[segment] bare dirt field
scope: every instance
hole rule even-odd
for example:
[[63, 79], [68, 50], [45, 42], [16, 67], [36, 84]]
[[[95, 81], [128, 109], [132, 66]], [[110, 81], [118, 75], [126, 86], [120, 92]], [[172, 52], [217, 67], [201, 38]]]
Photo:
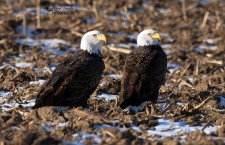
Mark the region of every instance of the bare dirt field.
[[[88, 144], [117, 144], [121, 145], [154, 144], [159, 145], [196, 144], [225, 145], [225, 18], [225, 0], [181, 0], [167, 1], [153, 0], [149, 1], [145, 0], [112, 1], [100, 0], [93, 1], [89, 0], [85, 1], [79, 0], [74, 1], [66, 0], [59, 2], [52, 0], [42, 0], [40, 4], [40, 14], [37, 10], [37, 1], [15, 0], [0, 0], [0, 123], [0, 144], [35, 145], [50, 144], [77, 145]], [[88, 100], [88, 108], [45, 107], [34, 110], [30, 109], [34, 104], [36, 95], [41, 86], [60, 62], [66, 57], [78, 49], [82, 35], [93, 28], [102, 31], [107, 37], [107, 43], [102, 50], [102, 55], [106, 67], [100, 83], [97, 89]], [[157, 107], [157, 115], [147, 115], [145, 111], [135, 114], [125, 114], [116, 105], [116, 98], [120, 90], [120, 79], [127, 54], [136, 47], [136, 38], [138, 33], [147, 28], [155, 29], [160, 33], [163, 39], [161, 45], [167, 55], [168, 61], [168, 70], [166, 84], [161, 87]]]

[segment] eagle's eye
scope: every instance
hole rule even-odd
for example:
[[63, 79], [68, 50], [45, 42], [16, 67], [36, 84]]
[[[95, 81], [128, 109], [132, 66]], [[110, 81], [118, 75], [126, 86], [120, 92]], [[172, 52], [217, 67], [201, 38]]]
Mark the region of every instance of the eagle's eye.
[[147, 34], [151, 37], [155, 34], [157, 33], [155, 32], [153, 33], [149, 33]]
[[93, 34], [94, 37], [98, 36], [96, 35], [98, 34]]

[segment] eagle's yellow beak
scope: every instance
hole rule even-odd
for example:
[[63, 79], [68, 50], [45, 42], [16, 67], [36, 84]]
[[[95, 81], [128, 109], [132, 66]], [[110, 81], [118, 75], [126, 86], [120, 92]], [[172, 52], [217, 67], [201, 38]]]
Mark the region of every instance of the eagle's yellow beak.
[[99, 40], [101, 40], [105, 42], [106, 44], [106, 36], [103, 34], [98, 34], [96, 38]]
[[158, 33], [154, 33], [152, 36], [152, 38], [157, 39], [161, 41], [161, 37]]

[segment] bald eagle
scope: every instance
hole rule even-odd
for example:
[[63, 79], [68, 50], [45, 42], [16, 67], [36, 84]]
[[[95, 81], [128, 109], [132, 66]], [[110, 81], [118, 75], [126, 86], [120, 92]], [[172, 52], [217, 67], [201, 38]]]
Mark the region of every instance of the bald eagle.
[[81, 40], [80, 49], [79, 49], [68, 57], [56, 67], [51, 76], [46, 82], [40, 90], [37, 95], [36, 104], [32, 107], [34, 109], [45, 106], [81, 106], [86, 107], [87, 101], [90, 96], [95, 90], [100, 80], [103, 73], [105, 67], [101, 55], [100, 51], [103, 41], [106, 42], [106, 36], [99, 31], [95, 30], [86, 33]]
[[130, 53], [126, 59], [121, 82], [121, 89], [118, 100], [118, 105], [123, 109], [132, 109], [136, 114], [138, 110], [142, 110], [146, 105], [148, 101], [151, 101], [154, 105], [157, 101], [160, 87], [164, 82], [167, 69], [167, 57], [165, 53], [160, 46], [159, 41], [161, 38], [159, 34], [154, 30], [149, 29], [143, 31], [138, 35], [137, 40], [138, 48], [133, 49]]

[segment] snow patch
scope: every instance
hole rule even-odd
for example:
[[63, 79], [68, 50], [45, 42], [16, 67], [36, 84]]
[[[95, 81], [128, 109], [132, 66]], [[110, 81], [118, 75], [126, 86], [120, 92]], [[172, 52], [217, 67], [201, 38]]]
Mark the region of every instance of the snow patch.
[[[31, 29], [27, 27], [26, 30], [26, 36], [37, 36], [41, 34], [39, 31]], [[22, 25], [18, 26], [17, 26], [15, 30], [16, 30], [17, 33], [22, 34], [24, 33], [24, 29]]]
[[96, 22], [97, 20], [94, 18], [87, 18], [85, 19], [86, 23], [87, 23], [91, 24]]
[[[164, 49], [168, 48], [172, 46], [172, 44], [166, 43], [162, 44], [161, 43], [161, 47]], [[170, 51], [171, 51], [171, 50], [170, 49]]]
[[212, 0], [195, 0], [198, 2], [203, 5], [205, 5], [211, 3]]
[[30, 81], [29, 84], [32, 85], [43, 85], [44, 84], [46, 80], [41, 80], [41, 79], [37, 81]]
[[0, 66], [0, 70], [5, 68], [8, 67], [9, 67], [14, 70], [17, 70], [17, 68], [7, 63], [4, 63], [4, 61], [2, 66]]
[[100, 94], [102, 95], [96, 96], [96, 98], [101, 98], [106, 100], [107, 101], [112, 100], [116, 100], [117, 99], [117, 95], [108, 94], [104, 93]]
[[[4, 98], [1, 96], [3, 94], [5, 98], [9, 98], [9, 96], [10, 92], [2, 93], [1, 94], [2, 90], [0, 93], [0, 98], [1, 110], [4, 112], [6, 112], [10, 110], [15, 107], [19, 106], [17, 105], [22, 105], [24, 107], [30, 107], [34, 106], [35, 102], [35, 99], [30, 100], [23, 103], [18, 103], [14, 100], [8, 103], [5, 103], [4, 104], [2, 99]], [[7, 100], [5, 101], [7, 102]]]
[[160, 34], [159, 32], [160, 36], [165, 37], [169, 37], [170, 36], [169, 33], [160, 32]]
[[104, 76], [109, 77], [116, 79], [120, 79], [121, 77], [121, 75], [117, 74], [109, 74]]
[[69, 47], [70, 43], [61, 39], [55, 39], [57, 38], [53, 39], [45, 39], [39, 40], [40, 43], [46, 46], [53, 47], [57, 47], [61, 44], [68, 45]]
[[170, 73], [173, 73], [174, 71], [179, 69], [180, 67], [180, 65], [178, 64], [172, 63], [168, 63], [167, 68], [169, 69]]
[[[168, 50], [164, 50], [164, 52], [168, 55], [169, 55], [175, 51]], [[163, 46], [162, 47], [163, 49]]]
[[75, 144], [80, 143], [84, 143], [82, 142], [87, 138], [93, 138], [96, 143], [98, 144], [102, 143], [102, 138], [97, 135], [93, 134], [84, 133], [80, 132], [78, 132], [72, 135], [75, 137], [77, 137], [76, 142], [73, 143]]
[[43, 125], [42, 127], [45, 131], [49, 132], [53, 130], [53, 128], [52, 127], [47, 125]]
[[62, 122], [64, 123], [61, 122], [57, 123], [53, 122], [49, 122], [45, 124], [42, 124], [42, 128], [46, 130], [48, 132], [53, 131], [59, 128], [64, 127], [68, 125], [68, 122]]
[[160, 12], [161, 13], [169, 13], [171, 10], [167, 8], [157, 8], [156, 10]]
[[[15, 40], [16, 42], [30, 46], [30, 47], [37, 46], [39, 45], [42, 50], [50, 51], [51, 52], [55, 55], [62, 55], [66, 53], [67, 51], [72, 50], [76, 50], [75, 48], [71, 47], [71, 43], [63, 40], [61, 39], [42, 39], [36, 40], [29, 38], [19, 38]], [[63, 45], [68, 48], [65, 50], [61, 50], [57, 48], [61, 45]]]
[[58, 65], [59, 64], [53, 63], [51, 63], [50, 66], [51, 71], [54, 71]]
[[176, 102], [176, 105], [181, 106], [182, 106], [186, 103], [180, 102]]
[[39, 72], [46, 73], [47, 73], [47, 70], [44, 68], [34, 68], [34, 70], [37, 74]]
[[[156, 134], [162, 137], [165, 137], [174, 136], [180, 133], [190, 133], [194, 131], [203, 130], [201, 129], [205, 126], [190, 126], [186, 124], [186, 123], [182, 121], [176, 122], [172, 122], [169, 120], [162, 119], [158, 119], [158, 124], [159, 125], [155, 126], [155, 130], [148, 130], [148, 132], [150, 135], [154, 135]], [[211, 127], [206, 127], [204, 130], [205, 133], [210, 134], [212, 132], [213, 132], [219, 128], [219, 126], [213, 126], [215, 127], [209, 126]]]
[[214, 44], [214, 40], [212, 39], [207, 39], [203, 41], [207, 43], [210, 44]]
[[[29, 7], [31, 8], [26, 8], [25, 12], [29, 14], [34, 15], [36, 16], [37, 14], [37, 8], [35, 7]], [[48, 13], [47, 9], [41, 8], [40, 9], [40, 14], [43, 16], [48, 14]]]
[[137, 40], [137, 36], [139, 35], [136, 34], [130, 34], [132, 35], [127, 35], [127, 37], [131, 40]]
[[10, 94], [10, 92], [2, 91], [0, 91], [0, 97], [4, 97], [9, 98]]
[[20, 59], [21, 58], [26, 57], [29, 55], [27, 54], [19, 54]]
[[31, 67], [33, 64], [34, 66], [34, 63], [24, 62], [19, 62], [21, 63], [16, 63], [15, 66], [20, 68], [24, 68]]
[[211, 50], [212, 51], [217, 50], [218, 47], [214, 45], [209, 46], [201, 45], [193, 49], [196, 51], [201, 52], [203, 50]]
[[146, 101], [142, 103], [138, 106], [129, 106], [122, 111], [126, 112], [130, 110], [134, 111], [135, 113], [135, 114], [139, 111], [143, 110], [145, 106], [146, 106], [148, 102]]
[[31, 107], [35, 105], [35, 100], [37, 99], [34, 99], [27, 101], [27, 103], [20, 103], [22, 104], [16, 103], [15, 106], [22, 105], [24, 107]]
[[99, 130], [103, 129], [104, 128], [111, 128], [116, 129], [122, 131], [126, 130], [126, 128], [119, 127], [105, 124], [101, 125], [95, 125], [95, 128]]
[[219, 96], [220, 100], [219, 104], [221, 107], [225, 107], [225, 98], [223, 96]]

